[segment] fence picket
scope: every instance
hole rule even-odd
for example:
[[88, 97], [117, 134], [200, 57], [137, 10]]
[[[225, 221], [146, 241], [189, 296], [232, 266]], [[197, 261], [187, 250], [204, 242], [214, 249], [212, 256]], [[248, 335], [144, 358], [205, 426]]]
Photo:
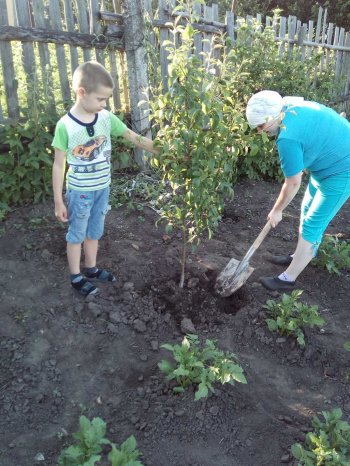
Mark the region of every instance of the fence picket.
[[[47, 98], [52, 104], [52, 108], [55, 108], [55, 98], [50, 77], [52, 73], [50, 54], [48, 45], [44, 43], [38, 43], [39, 58], [40, 60], [41, 74], [43, 87], [46, 91]], [[32, 0], [33, 13], [34, 19], [34, 25], [39, 28], [46, 29], [46, 22], [44, 16], [44, 7], [43, 0]]]
[[[21, 46], [22, 48], [22, 58], [23, 68], [25, 72], [27, 85], [27, 90], [33, 91], [35, 86], [36, 78], [36, 69], [34, 49], [33, 43], [28, 43], [22, 42]], [[18, 21], [18, 25], [23, 27], [27, 26], [31, 24], [31, 19], [29, 13], [29, 3], [26, 1], [15, 0], [15, 4]], [[29, 96], [29, 92], [27, 92], [27, 97]]]
[[[12, 48], [10, 43], [5, 41], [0, 40], [0, 54], [2, 65], [2, 71], [3, 75], [8, 117], [11, 118], [18, 118], [19, 114], [19, 103], [17, 91], [18, 83], [15, 78], [14, 80], [15, 72], [12, 54]], [[6, 0], [0, 0], [0, 26], [5, 26], [8, 24], [7, 7]]]
[[[55, 44], [56, 52], [56, 56], [59, 75], [61, 89], [61, 93], [63, 101], [66, 105], [71, 99], [70, 82], [68, 78], [67, 68], [66, 64], [67, 62], [67, 58], [65, 52], [64, 46], [59, 44]], [[59, 0], [50, 0], [49, 3], [50, 19], [52, 26], [54, 30], [62, 30], [61, 15], [61, 11], [60, 7]]]
[[[168, 82], [167, 84], [168, 76], [168, 51], [164, 48], [163, 43], [164, 41], [169, 40], [169, 32], [167, 28], [160, 28], [160, 62], [162, 81], [162, 86], [164, 90], [168, 90]], [[167, 13], [166, 4], [166, 0], [159, 0], [159, 19], [165, 22], [170, 20], [170, 19]]]
[[[343, 61], [344, 53], [342, 50], [338, 50], [337, 58], [335, 68], [335, 74], [336, 78], [339, 78], [341, 74], [342, 69], [342, 65]], [[345, 32], [344, 28], [341, 28], [340, 30], [338, 42], [337, 46], [344, 46]]]
[[[75, 31], [75, 24], [73, 14], [72, 4], [71, 0], [64, 0], [64, 12], [67, 29], [68, 31], [73, 32]], [[77, 67], [79, 63], [77, 47], [70, 45], [71, 70], [71, 75]]]
[[[89, 0], [89, 14], [90, 30], [90, 34], [96, 36], [96, 41], [100, 35], [102, 31], [101, 25], [98, 20], [99, 8], [99, 0]], [[95, 47], [95, 52], [96, 60], [105, 67], [105, 62], [104, 51]]]
[[[202, 33], [199, 31], [197, 31], [194, 37], [194, 52], [197, 58], [203, 61], [202, 48]], [[201, 17], [202, 13], [202, 5], [199, 3], [195, 3], [193, 9], [194, 15], [199, 18]]]
[[[77, 10], [78, 21], [79, 27], [79, 31], [82, 33], [89, 33], [88, 12], [86, 1], [87, 0], [76, 0]], [[91, 50], [87, 48], [83, 48], [83, 58], [84, 62], [92, 60], [91, 59]]]

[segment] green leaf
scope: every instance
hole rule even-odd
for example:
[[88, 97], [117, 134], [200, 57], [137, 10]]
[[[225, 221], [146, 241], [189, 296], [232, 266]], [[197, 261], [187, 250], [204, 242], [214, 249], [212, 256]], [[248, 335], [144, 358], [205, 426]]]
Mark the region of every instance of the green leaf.
[[203, 383], [200, 383], [196, 392], [195, 393], [195, 400], [197, 401], [202, 398], [204, 398], [208, 396], [208, 388], [206, 384], [202, 382]]
[[348, 351], [350, 351], [350, 341], [348, 341], [344, 343], [344, 348]]
[[162, 361], [158, 363], [158, 366], [160, 370], [166, 374], [168, 374], [173, 371], [174, 367], [170, 362], [166, 360], [162, 360]]

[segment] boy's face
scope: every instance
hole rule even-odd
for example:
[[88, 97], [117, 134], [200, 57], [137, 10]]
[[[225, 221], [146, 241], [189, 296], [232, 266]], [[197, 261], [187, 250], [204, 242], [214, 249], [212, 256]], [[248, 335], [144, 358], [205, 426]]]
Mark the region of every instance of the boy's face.
[[97, 89], [89, 93], [88, 94], [84, 88], [79, 88], [77, 94], [79, 101], [79, 105], [88, 113], [94, 114], [104, 109], [106, 106], [107, 99], [112, 96], [113, 89], [109, 87], [101, 86], [103, 85], [98, 85]]

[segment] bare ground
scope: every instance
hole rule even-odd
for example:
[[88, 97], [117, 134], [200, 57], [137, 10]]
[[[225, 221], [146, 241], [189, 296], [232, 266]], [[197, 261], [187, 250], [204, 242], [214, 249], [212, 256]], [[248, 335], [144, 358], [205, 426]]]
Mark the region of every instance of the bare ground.
[[[208, 264], [224, 265], [231, 256], [241, 259], [259, 232], [279, 190], [279, 184], [246, 182], [236, 186], [235, 200], [227, 206], [224, 219], [214, 239], [204, 241], [190, 257], [184, 290], [178, 290], [179, 269], [178, 258], [179, 239], [176, 234], [169, 236], [154, 225], [158, 215], [147, 207], [141, 214], [130, 214], [123, 208], [110, 211], [99, 253], [100, 265], [114, 271], [118, 277], [117, 283], [102, 285], [99, 296], [84, 300], [69, 286], [65, 252], [64, 230], [53, 218], [51, 205], [47, 204], [16, 210], [0, 227], [1, 272], [0, 285], [1, 306], [0, 377], [0, 466], [56, 465], [59, 452], [72, 442], [71, 433], [77, 430], [79, 416], [100, 417], [107, 422], [109, 438], [119, 444], [132, 434], [136, 437], [144, 465], [152, 466], [275, 466], [293, 463], [289, 448], [294, 442], [303, 440], [312, 416], [319, 411], [341, 406], [348, 421], [350, 416], [350, 354], [341, 347], [350, 337], [350, 275], [337, 277], [310, 265], [300, 278], [298, 288], [304, 290], [303, 301], [317, 305], [326, 322], [324, 329], [306, 330], [307, 341], [305, 349], [298, 347], [292, 338], [282, 339], [267, 330], [263, 305], [272, 296], [258, 282], [259, 276], [281, 272], [268, 261], [270, 254], [291, 252], [296, 244], [300, 195], [289, 208], [283, 222], [266, 239], [250, 263], [256, 269], [245, 286], [228, 299], [218, 298], [213, 292], [213, 275]], [[175, 396], [157, 367], [157, 363], [170, 354], [161, 348], [160, 344], [180, 342], [183, 336], [180, 323], [184, 317], [190, 318], [199, 337], [218, 339], [218, 347], [235, 353], [247, 376], [248, 385], [221, 386], [205, 401], [194, 402], [194, 390]], [[328, 229], [329, 233], [342, 233], [349, 238], [349, 202]]]

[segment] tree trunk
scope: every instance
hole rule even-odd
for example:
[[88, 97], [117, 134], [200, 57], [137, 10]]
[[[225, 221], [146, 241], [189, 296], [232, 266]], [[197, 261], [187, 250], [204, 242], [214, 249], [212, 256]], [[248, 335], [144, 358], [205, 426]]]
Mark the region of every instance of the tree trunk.
[[186, 231], [185, 227], [183, 227], [182, 232], [182, 243], [181, 260], [180, 258], [181, 266], [181, 274], [179, 286], [182, 289], [184, 287], [185, 273], [185, 268], [187, 256], [187, 238]]
[[[139, 0], [123, 0], [124, 14], [124, 41], [128, 67], [129, 92], [130, 96], [132, 128], [136, 133], [141, 134], [146, 137], [151, 138], [150, 124], [149, 120], [148, 91], [147, 54], [143, 43], [145, 35], [143, 3]], [[136, 162], [141, 169], [146, 169], [147, 165], [143, 150], [137, 148], [134, 150]], [[147, 101], [139, 106], [139, 101]]]

